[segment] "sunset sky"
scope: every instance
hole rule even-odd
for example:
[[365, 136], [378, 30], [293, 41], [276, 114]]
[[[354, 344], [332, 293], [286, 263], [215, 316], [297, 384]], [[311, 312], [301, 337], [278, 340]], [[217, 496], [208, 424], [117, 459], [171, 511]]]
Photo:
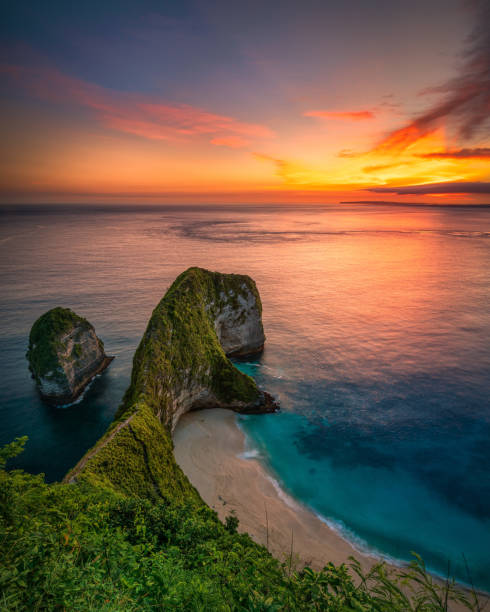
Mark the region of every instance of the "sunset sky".
[[204, 1], [78, 2], [53, 1], [2, 3], [2, 170], [0, 185], [2, 202], [162, 202], [166, 203], [398, 201], [444, 203], [490, 203], [490, 2], [474, 0], [318, 0]]

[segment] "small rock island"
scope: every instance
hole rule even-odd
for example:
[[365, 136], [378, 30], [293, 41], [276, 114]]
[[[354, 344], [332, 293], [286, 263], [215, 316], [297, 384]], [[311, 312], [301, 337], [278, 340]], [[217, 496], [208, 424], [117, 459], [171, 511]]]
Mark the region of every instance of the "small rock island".
[[27, 354], [30, 369], [43, 398], [50, 403], [60, 405], [71, 403], [79, 396], [93, 377], [105, 369], [113, 359], [105, 354], [103, 342], [98, 338], [92, 325], [84, 318], [66, 308], [56, 307], [43, 314], [33, 325], [29, 337], [29, 346]]

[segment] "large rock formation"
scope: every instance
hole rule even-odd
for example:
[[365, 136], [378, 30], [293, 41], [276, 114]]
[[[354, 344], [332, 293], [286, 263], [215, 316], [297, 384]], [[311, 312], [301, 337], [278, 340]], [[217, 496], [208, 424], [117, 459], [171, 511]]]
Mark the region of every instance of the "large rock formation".
[[212, 272], [199, 268], [190, 268], [178, 277], [154, 311], [142, 340], [135, 354], [131, 386], [124, 399], [144, 401], [153, 407], [159, 419], [172, 431], [181, 414], [195, 408], [221, 407], [247, 413], [274, 411], [275, 406], [268, 395], [260, 391], [253, 380], [234, 367], [227, 357], [257, 353], [263, 349], [265, 339], [261, 317], [262, 309], [260, 298], [254, 281], [249, 276]]
[[114, 422], [106, 434], [66, 477], [69, 482], [81, 478], [130, 492], [138, 489], [142, 495], [162, 495], [167, 489], [182, 490], [189, 486], [175, 462], [172, 451], [171, 434], [182, 414], [190, 410], [212, 407], [222, 407], [245, 413], [260, 413], [273, 412], [279, 408], [270, 395], [260, 390], [252, 378], [239, 371], [228, 359], [228, 355], [242, 355], [261, 351], [265, 339], [261, 318], [261, 300], [254, 282], [249, 276], [212, 272], [199, 268], [190, 268], [177, 278], [153, 312], [144, 335], [134, 357], [131, 384], [125, 395]]
[[[214, 325], [221, 347], [227, 356], [248, 356], [256, 354], [262, 351], [264, 347], [265, 338], [262, 321], [262, 309], [259, 295], [254, 282], [248, 277], [241, 277], [235, 276], [233, 285], [220, 291], [219, 299], [213, 301], [209, 308], [214, 319]], [[230, 286], [230, 276], [218, 275], [224, 286], [227, 278]]]
[[113, 358], [106, 355], [102, 341], [98, 338], [92, 325], [86, 320], [69, 309], [57, 307], [43, 314], [34, 324], [30, 333], [28, 354], [29, 366], [43, 398], [53, 404], [62, 405], [74, 401], [93, 377], [107, 367]]

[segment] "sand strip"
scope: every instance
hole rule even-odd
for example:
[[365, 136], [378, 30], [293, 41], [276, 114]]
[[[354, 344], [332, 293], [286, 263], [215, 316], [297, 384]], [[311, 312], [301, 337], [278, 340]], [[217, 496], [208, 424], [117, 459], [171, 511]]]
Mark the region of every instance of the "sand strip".
[[[215, 510], [223, 522], [233, 509], [239, 521], [239, 531], [248, 533], [256, 542], [268, 547], [269, 551], [279, 560], [289, 562], [292, 543], [293, 555], [292, 560], [293, 570], [306, 565], [318, 570], [330, 561], [337, 565], [344, 563], [348, 564], [350, 555], [358, 559], [365, 571], [374, 565], [379, 559], [359, 551], [307, 508], [292, 499], [282, 491], [256, 459], [243, 457], [245, 450], [245, 436], [236, 423], [236, 414], [219, 408], [184, 414], [181, 418], [174, 433], [175, 456], [178, 463], [206, 503]], [[468, 609], [452, 601], [448, 608], [452, 612], [458, 612]], [[487, 596], [482, 594], [481, 602], [485, 603]]]
[[269, 476], [257, 459], [240, 457], [245, 450], [245, 436], [237, 426], [235, 414], [226, 410], [212, 409], [204, 411], [185, 414], [180, 420], [174, 434], [175, 456], [178, 463], [209, 506], [216, 510], [222, 521], [233, 510], [238, 518], [240, 531], [249, 533], [255, 541], [265, 546], [280, 560], [289, 560], [292, 540], [294, 562], [297, 567], [306, 564], [319, 570], [329, 561], [339, 564], [349, 562], [349, 556], [354, 555], [366, 569], [376, 562], [375, 558], [362, 554], [313, 513], [286, 495]]

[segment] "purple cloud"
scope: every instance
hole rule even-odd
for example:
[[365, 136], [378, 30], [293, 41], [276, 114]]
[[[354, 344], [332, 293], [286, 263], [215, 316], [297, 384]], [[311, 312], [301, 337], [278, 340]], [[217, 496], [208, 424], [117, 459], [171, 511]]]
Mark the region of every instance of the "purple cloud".
[[466, 182], [449, 182], [428, 184], [393, 187], [378, 187], [368, 188], [367, 191], [378, 193], [391, 193], [400, 195], [413, 194], [490, 194], [490, 182]]
[[451, 159], [470, 158], [481, 159], [490, 158], [490, 147], [478, 147], [474, 148], [462, 148], [462, 149], [428, 153], [419, 155], [419, 157], [427, 158], [440, 159], [447, 158]]
[[488, 127], [490, 116], [490, 2], [486, 0], [475, 0], [472, 5], [476, 8], [477, 23], [467, 41], [467, 47], [458, 76], [443, 85], [431, 88], [428, 92], [441, 94], [441, 99], [426, 111], [420, 114], [407, 124], [388, 135], [378, 146], [377, 150], [402, 150], [439, 127], [446, 124], [454, 128], [460, 138], [468, 140]]

